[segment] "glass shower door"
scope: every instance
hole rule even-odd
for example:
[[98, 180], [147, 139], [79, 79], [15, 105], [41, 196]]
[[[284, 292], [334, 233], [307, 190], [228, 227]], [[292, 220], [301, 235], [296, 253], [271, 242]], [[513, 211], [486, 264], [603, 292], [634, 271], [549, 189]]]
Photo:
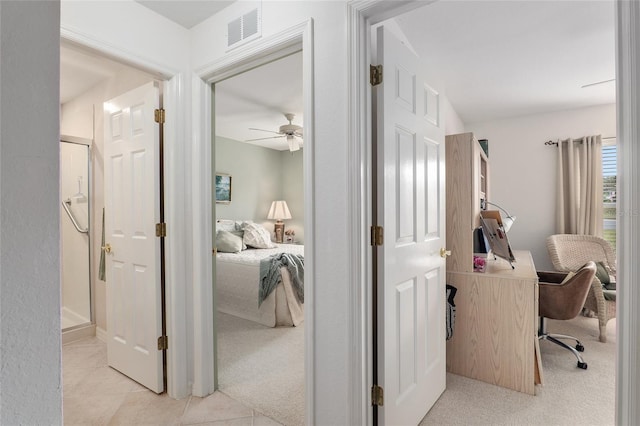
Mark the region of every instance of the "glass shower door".
[[90, 187], [89, 183], [90, 169], [90, 151], [89, 142], [74, 141], [60, 140], [60, 197], [61, 273], [62, 297], [61, 322], [63, 331], [92, 323], [91, 304], [90, 247]]

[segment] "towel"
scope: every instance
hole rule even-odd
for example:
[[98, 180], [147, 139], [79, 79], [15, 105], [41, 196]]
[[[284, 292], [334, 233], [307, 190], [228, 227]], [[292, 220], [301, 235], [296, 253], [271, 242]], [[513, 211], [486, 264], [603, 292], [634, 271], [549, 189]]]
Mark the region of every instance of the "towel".
[[304, 303], [304, 256], [287, 253], [280, 253], [261, 260], [260, 265], [260, 271], [259, 306], [265, 300], [281, 281], [280, 267], [286, 267], [290, 274], [292, 283], [297, 297], [300, 303]]
[[[105, 261], [105, 253], [103, 248], [101, 251], [99, 266], [99, 277], [98, 275], [99, 280], [106, 282]], [[102, 216], [102, 232], [101, 247], [105, 247], [105, 210], [103, 207]]]

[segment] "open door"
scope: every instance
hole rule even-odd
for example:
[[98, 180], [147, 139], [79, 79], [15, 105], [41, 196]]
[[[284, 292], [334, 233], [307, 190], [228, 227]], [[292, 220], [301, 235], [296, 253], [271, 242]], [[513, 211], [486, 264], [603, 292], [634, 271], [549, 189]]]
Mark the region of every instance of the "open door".
[[442, 393], [446, 386], [445, 330], [445, 240], [444, 123], [439, 91], [426, 82], [425, 69], [413, 53], [382, 26], [377, 29], [376, 62], [382, 66], [383, 81], [373, 89], [376, 157], [375, 219], [385, 238], [376, 238], [375, 256], [377, 284], [377, 330], [374, 343], [377, 347], [377, 369], [374, 373], [374, 401], [379, 425], [417, 425]]
[[151, 82], [104, 103], [105, 233], [105, 251], [107, 287], [106, 301], [107, 305], [108, 364], [156, 393], [164, 392], [163, 375], [163, 352], [158, 340], [162, 336], [161, 239], [156, 236], [156, 223], [160, 223], [160, 127], [155, 121], [155, 110], [160, 108], [160, 94], [158, 82]]

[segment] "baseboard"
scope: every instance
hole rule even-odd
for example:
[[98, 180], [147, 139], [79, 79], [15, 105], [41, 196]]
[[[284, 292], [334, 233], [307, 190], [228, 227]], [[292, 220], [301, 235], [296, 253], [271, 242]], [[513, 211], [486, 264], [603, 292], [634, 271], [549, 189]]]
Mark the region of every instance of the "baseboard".
[[96, 326], [93, 324], [89, 324], [75, 328], [62, 332], [62, 345], [67, 344], [79, 340], [90, 337], [96, 336]]
[[106, 343], [108, 339], [107, 332], [105, 329], [98, 327], [96, 327], [96, 332], [95, 334], [97, 338], [101, 341]]

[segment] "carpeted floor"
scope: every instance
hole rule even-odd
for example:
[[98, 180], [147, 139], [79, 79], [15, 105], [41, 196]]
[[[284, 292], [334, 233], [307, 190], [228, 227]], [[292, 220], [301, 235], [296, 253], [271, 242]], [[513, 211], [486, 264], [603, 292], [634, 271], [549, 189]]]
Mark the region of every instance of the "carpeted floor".
[[544, 383], [536, 389], [536, 397], [452, 374], [447, 374], [447, 389], [419, 425], [560, 425], [564, 426], [581, 425], [592, 425], [603, 426], [615, 424], [615, 364], [616, 350], [615, 319], [608, 322], [608, 343], [601, 343], [598, 339], [598, 319], [579, 317], [569, 321], [548, 321], [547, 328], [549, 332], [572, 335], [580, 339], [585, 347], [584, 358], [588, 365], [587, 371], [576, 368], [576, 358], [567, 350], [547, 341], [540, 341]]
[[220, 391], [267, 416], [287, 426], [304, 425], [305, 406], [304, 383], [304, 325], [297, 327], [283, 327], [271, 328], [226, 314], [218, 313], [218, 374]]
[[[585, 346], [584, 358], [588, 365], [588, 370], [577, 369], [575, 357], [568, 351], [546, 341], [540, 342], [543, 367], [544, 385], [536, 387], [537, 396], [532, 396], [452, 374], [447, 374], [447, 389], [420, 424], [425, 425], [582, 425], [615, 425], [615, 358], [616, 350], [615, 319], [608, 323], [608, 343], [598, 342], [597, 319], [579, 317], [569, 321], [548, 321], [548, 331], [577, 336]], [[269, 328], [228, 315], [219, 314], [218, 340], [219, 344], [218, 363], [220, 390], [229, 396], [287, 426], [304, 425], [304, 328]]]

